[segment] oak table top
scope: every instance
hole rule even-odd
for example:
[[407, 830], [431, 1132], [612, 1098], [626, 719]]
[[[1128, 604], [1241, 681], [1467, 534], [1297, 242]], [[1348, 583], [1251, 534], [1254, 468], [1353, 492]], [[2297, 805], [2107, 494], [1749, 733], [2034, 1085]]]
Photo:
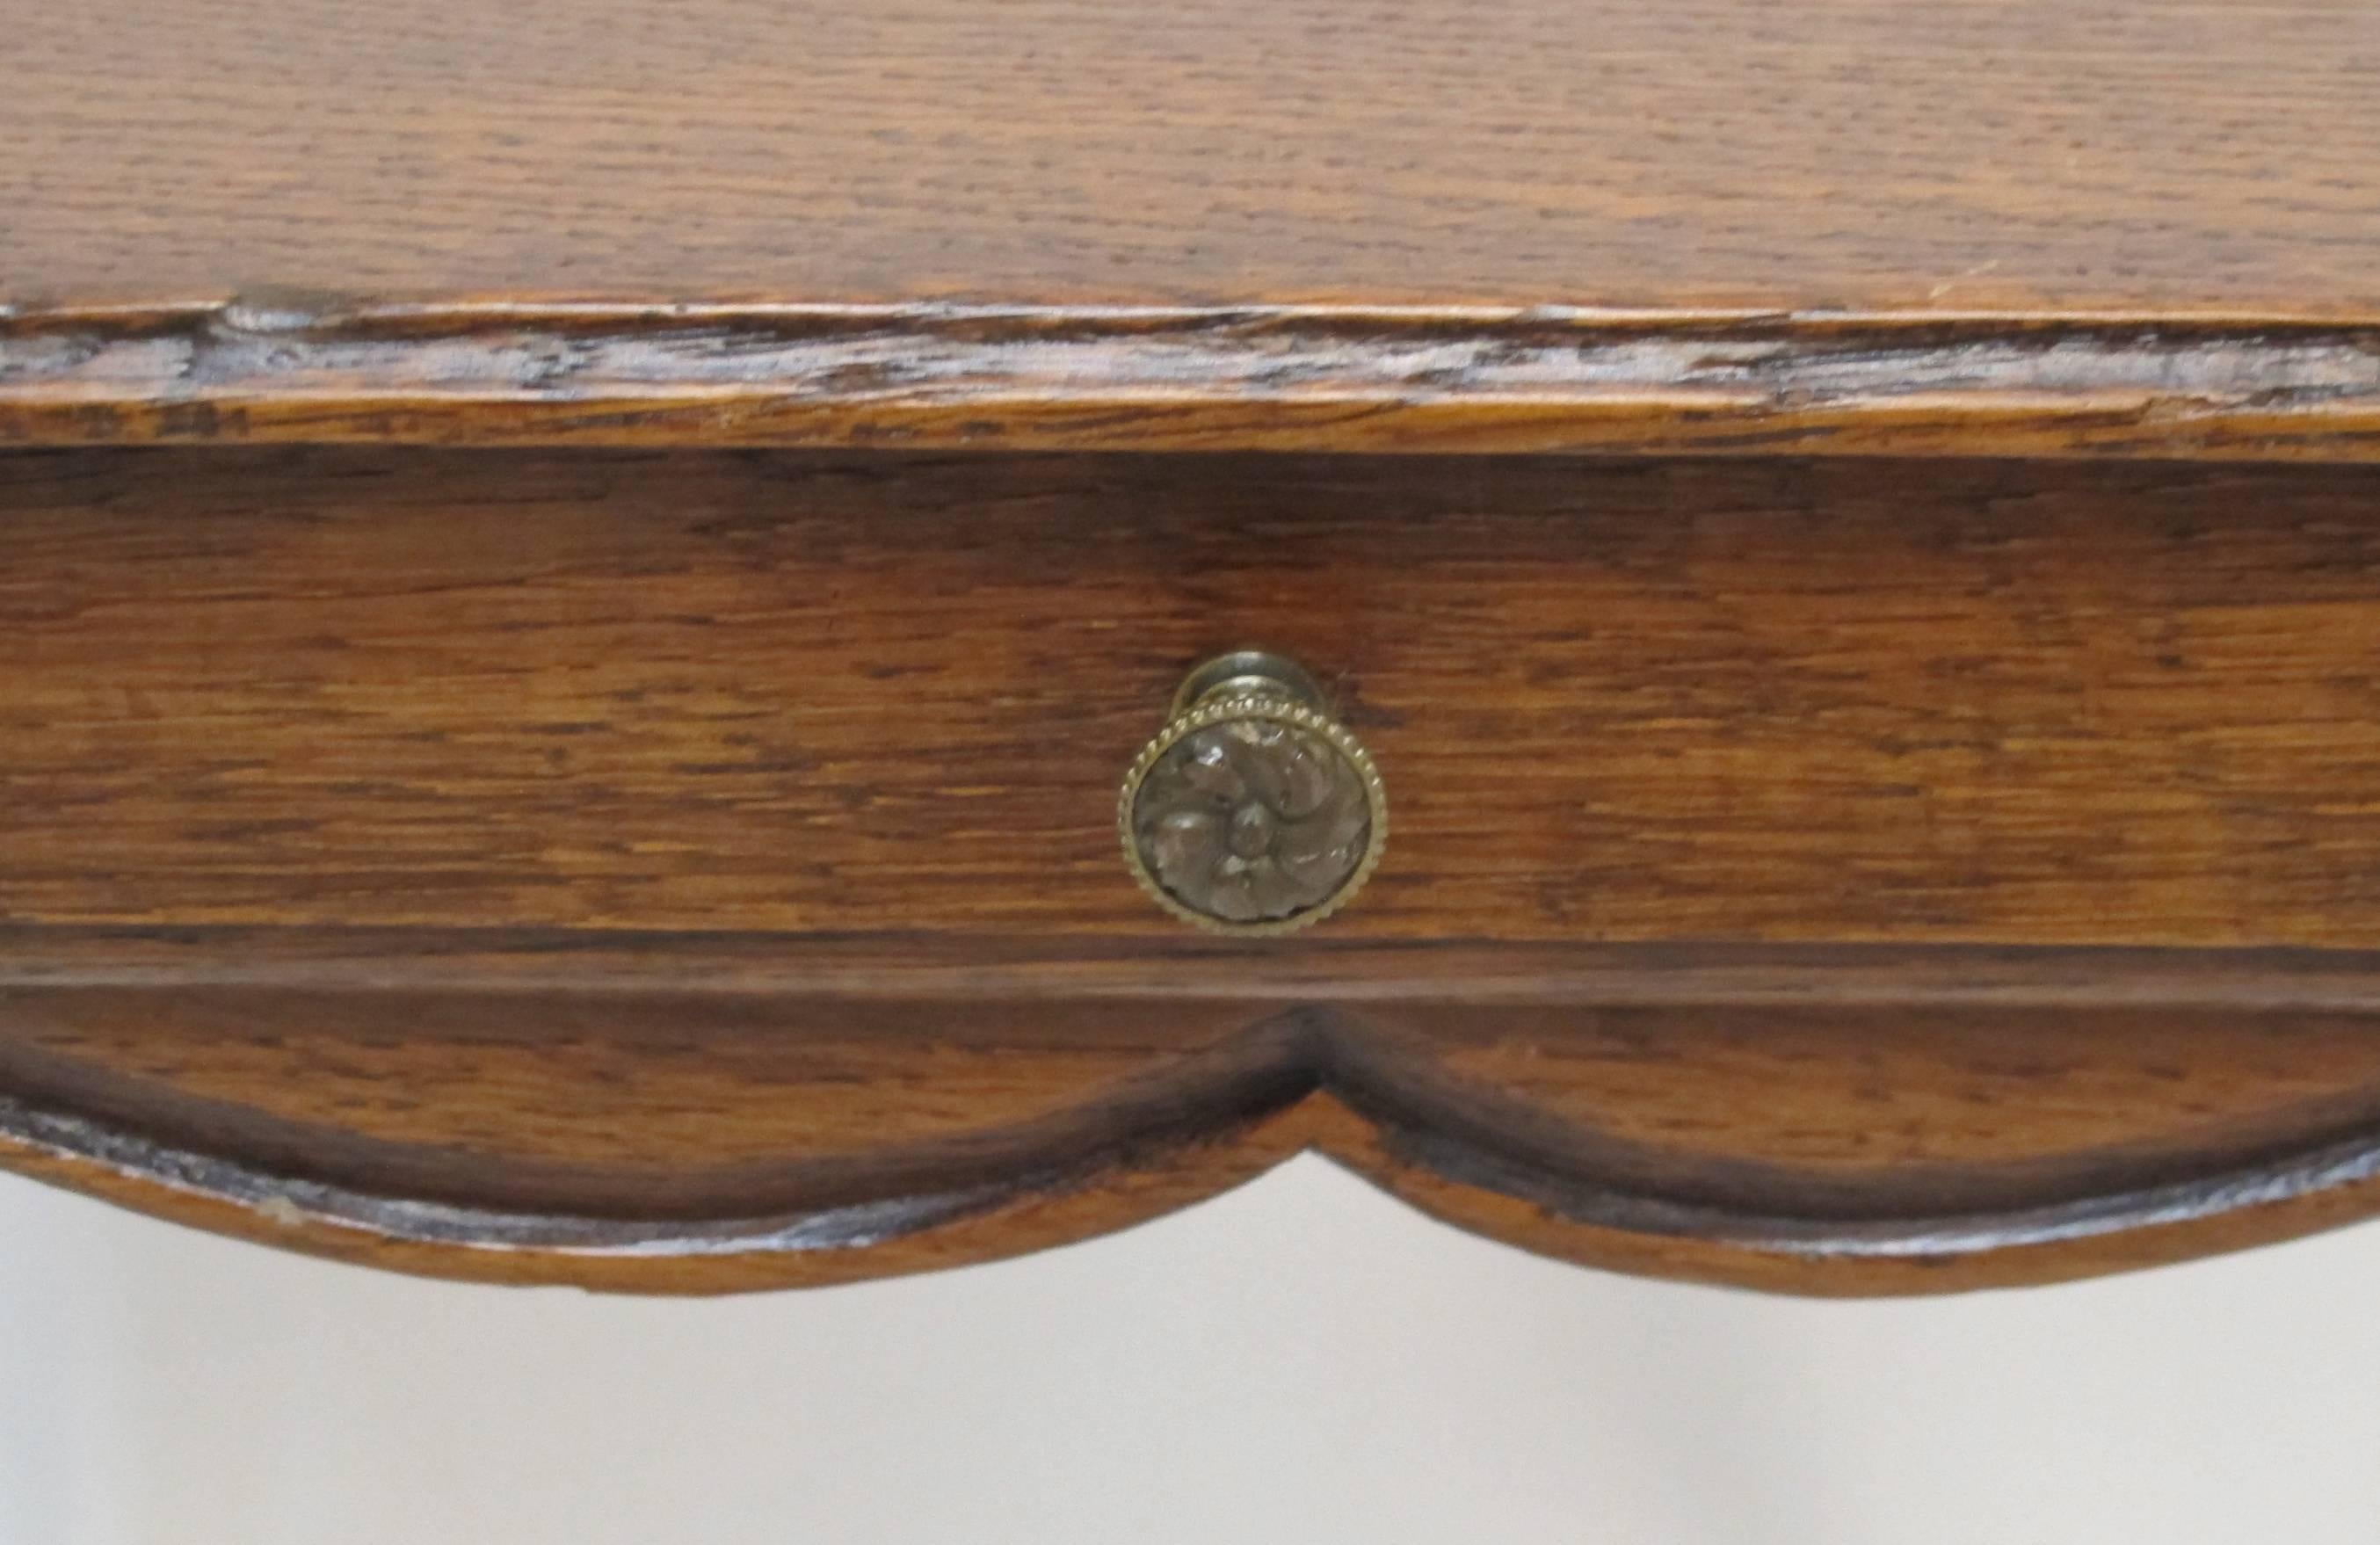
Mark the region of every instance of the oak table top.
[[12, 302], [200, 303], [273, 286], [402, 299], [537, 297], [865, 304], [935, 301], [1079, 306], [1598, 307], [1678, 310], [2152, 313], [2351, 319], [2379, 309], [2380, 17], [2356, 0], [1962, 0], [1916, 6], [1864, 0], [1343, 4], [1343, 0], [1185, 0], [1163, 6], [1031, 0], [752, 5], [739, 0], [424, 0], [397, 15], [341, 0], [159, 0], [106, 9], [13, 1], [4, 9], [0, 290]]
[[58, 440], [290, 438], [1498, 451], [1631, 449], [2362, 457], [2378, 443], [2380, 18], [2362, 4], [1985, 3], [1341, 4], [1336, 0], [761, 6], [729, 0], [429, 0], [397, 17], [334, 0], [79, 8], [16, 2], [0, 8], [0, 435]]

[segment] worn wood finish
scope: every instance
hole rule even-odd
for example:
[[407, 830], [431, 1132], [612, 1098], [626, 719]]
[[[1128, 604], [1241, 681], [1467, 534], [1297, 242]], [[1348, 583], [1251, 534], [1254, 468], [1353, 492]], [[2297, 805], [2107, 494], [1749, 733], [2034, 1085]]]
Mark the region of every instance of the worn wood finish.
[[410, 443], [414, 445], [821, 445], [940, 450], [1334, 450], [1338, 452], [1706, 452], [1715, 455], [1998, 455], [2364, 462], [2380, 456], [2380, 323], [2282, 322], [2272, 317], [2025, 317], [2022, 314], [1772, 314], [1758, 311], [1235, 307], [1226, 310], [1018, 307], [384, 305], [330, 295], [262, 295], [235, 303], [152, 310], [25, 310], [0, 320], [0, 442], [98, 446], [125, 443]]
[[1049, 306], [389, 304], [332, 295], [285, 293], [173, 308], [26, 308], [0, 316], [0, 443], [81, 444], [275, 442], [591, 446], [844, 446], [972, 450], [1705, 453], [1731, 455], [2000, 456], [2365, 461], [2380, 456], [2380, 319], [2313, 322], [2258, 315], [1730, 312], [1557, 308], [1238, 307], [1131, 309]]
[[1184, 0], [1157, 7], [1078, 0], [758, 5], [724, 0], [419, 0], [398, 18], [346, 0], [147, 0], [104, 8], [6, 0], [0, 20], [0, 298], [188, 301], [285, 284], [362, 294], [889, 302], [941, 298], [1092, 304], [1276, 301], [2184, 311], [2323, 315], [2379, 312], [2380, 18], [2358, 0], [1960, 0], [1920, 7], [1864, 0], [1346, 4], [1342, 0]]
[[[0, 1143], [11, 1166], [204, 1225], [411, 1271], [680, 1292], [817, 1282], [987, 1258], [1128, 1224], [1318, 1148], [1438, 1214], [1550, 1253], [1629, 1269], [1810, 1292], [1908, 1292], [2066, 1277], [2289, 1235], [2380, 1208], [2380, 693], [2367, 658], [2380, 565], [2369, 469], [2165, 464], [573, 453], [305, 448], [18, 453], [0, 461]], [[1242, 945], [1194, 937], [1138, 894], [1113, 847], [1113, 785], [1192, 660], [1250, 640], [1330, 663], [1344, 714], [1379, 754], [1398, 815], [1388, 861], [1359, 902], [1307, 938]]]
[[2357, 0], [1975, 3], [1546, 0], [1348, 8], [1338, 0], [751, 6], [726, 0], [425, 0], [396, 23], [344, 0], [152, 0], [103, 10], [0, 1], [0, 442], [67, 443], [238, 440], [1063, 449], [2069, 455], [2370, 460], [2379, 456], [2380, 21]]

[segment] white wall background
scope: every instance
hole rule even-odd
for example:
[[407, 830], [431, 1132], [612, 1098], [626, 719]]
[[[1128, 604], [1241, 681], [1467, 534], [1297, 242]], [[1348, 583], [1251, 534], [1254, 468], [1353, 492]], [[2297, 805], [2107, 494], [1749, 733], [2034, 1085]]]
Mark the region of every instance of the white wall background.
[[1203, 1208], [1088, 1247], [935, 1277], [723, 1301], [657, 1302], [407, 1281], [216, 1241], [0, 1176], [0, 1545], [401, 1545], [1014, 1541], [1047, 1545], [1452, 1540], [1959, 1545], [1962, 1542], [2356, 1542], [2380, 1540], [2380, 1227], [2095, 1284], [1919, 1302], [1826, 1304], [1634, 1282], [1552, 1264], [1441, 1229], [1313, 1159]]

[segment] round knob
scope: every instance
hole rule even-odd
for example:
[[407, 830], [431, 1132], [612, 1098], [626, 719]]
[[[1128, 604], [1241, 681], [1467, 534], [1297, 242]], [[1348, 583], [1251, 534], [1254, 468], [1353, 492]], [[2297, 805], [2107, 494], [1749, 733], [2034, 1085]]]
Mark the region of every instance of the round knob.
[[1329, 716], [1322, 690], [1310, 674], [1284, 657], [1254, 651], [1223, 655], [1193, 670], [1176, 695], [1170, 721], [1135, 758], [1124, 781], [1120, 802], [1122, 838], [1128, 864], [1144, 889], [1170, 913], [1209, 931], [1243, 934], [1283, 933], [1320, 920], [1353, 898], [1378, 862], [1388, 833], [1384, 785], [1370, 757], [1354, 736]]

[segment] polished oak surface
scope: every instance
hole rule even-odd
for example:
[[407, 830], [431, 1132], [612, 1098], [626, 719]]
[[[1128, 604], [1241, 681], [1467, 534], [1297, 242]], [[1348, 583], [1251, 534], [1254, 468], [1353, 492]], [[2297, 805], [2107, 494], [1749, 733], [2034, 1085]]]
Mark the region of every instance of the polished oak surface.
[[1076, 305], [1287, 302], [2191, 312], [2366, 318], [2379, 310], [2380, 17], [2358, 0], [1962, 0], [1918, 6], [1871, 0], [1343, 4], [1343, 0], [1022, 0], [778, 5], [739, 0], [422, 0], [398, 13], [350, 0], [149, 0], [106, 7], [0, 3], [0, 300], [198, 301], [285, 286], [366, 295], [879, 302], [952, 298]]

